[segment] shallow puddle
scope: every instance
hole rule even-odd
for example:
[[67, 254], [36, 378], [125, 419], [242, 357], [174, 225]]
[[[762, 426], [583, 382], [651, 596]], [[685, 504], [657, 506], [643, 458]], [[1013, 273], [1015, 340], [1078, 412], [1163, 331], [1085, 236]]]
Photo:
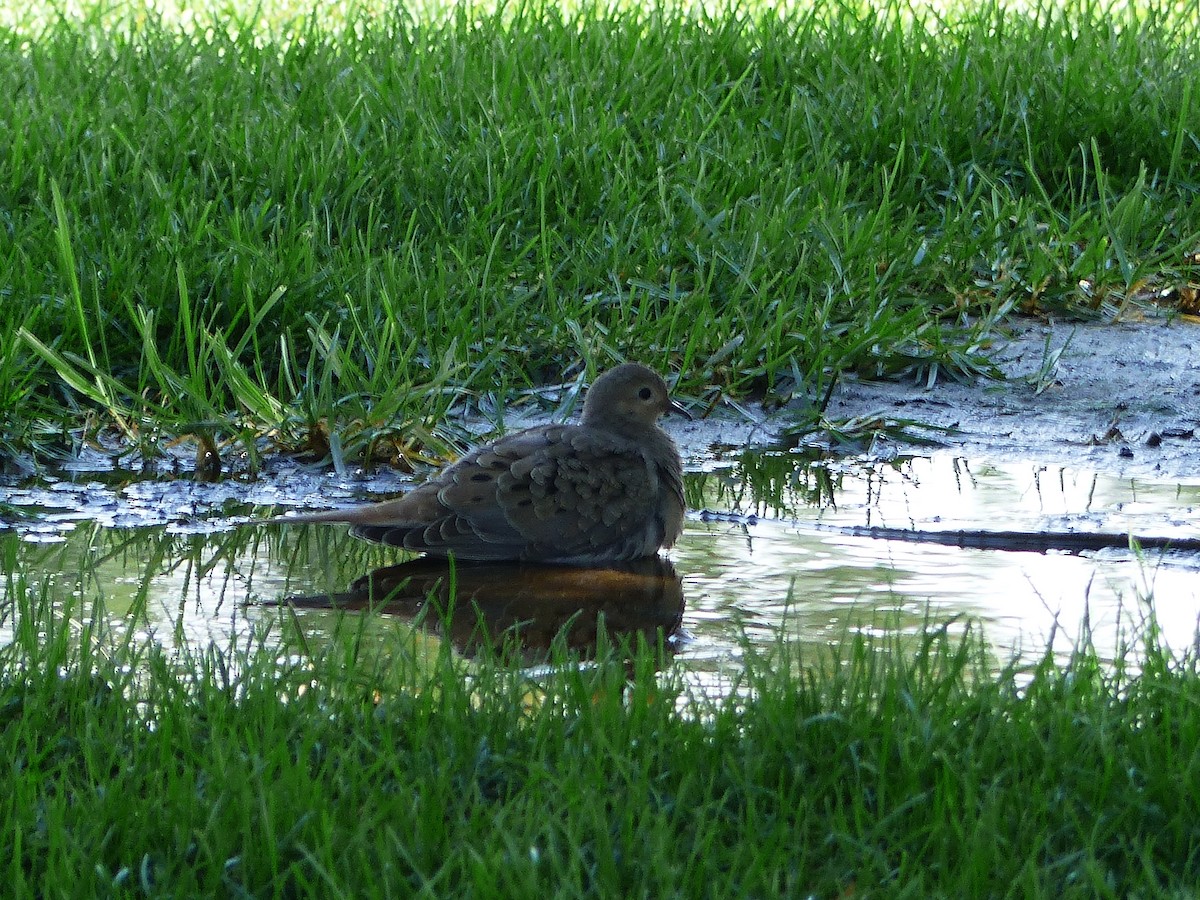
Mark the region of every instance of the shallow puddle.
[[686, 626], [699, 638], [685, 653], [718, 660], [735, 654], [739, 628], [759, 644], [773, 641], [782, 630], [789, 640], [813, 643], [836, 640], [848, 629], [897, 626], [917, 634], [927, 622], [979, 623], [999, 662], [1015, 654], [1032, 662], [1051, 644], [1065, 656], [1087, 623], [1100, 655], [1112, 659], [1147, 612], [1149, 597], [1165, 644], [1181, 651], [1194, 645], [1200, 608], [1200, 554], [1114, 548], [1085, 553], [979, 549], [851, 536], [818, 526], [869, 526], [930, 531], [1099, 532], [1192, 538], [1200, 518], [1200, 484], [1171, 484], [1119, 479], [1046, 466], [972, 464], [948, 455], [871, 465], [850, 463], [824, 470], [787, 467], [783, 458], [759, 455], [714, 476], [718, 487], [704, 486], [708, 509], [733, 507], [752, 517], [747, 524], [721, 521], [694, 522], [674, 559], [685, 575]]
[[[366, 625], [384, 643], [415, 620], [433, 640], [448, 639], [464, 654], [519, 627], [530, 661], [566, 625], [575, 644], [592, 646], [600, 612], [610, 631], [653, 636], [658, 629], [670, 633], [675, 661], [699, 686], [723, 683], [737, 671], [745, 642], [768, 649], [780, 639], [812, 646], [833, 642], [858, 629], [898, 628], [916, 636], [926, 624], [951, 622], [954, 631], [979, 622], [999, 664], [1015, 653], [1032, 660], [1052, 641], [1057, 652], [1069, 651], [1086, 619], [1100, 655], [1114, 657], [1146, 611], [1150, 595], [1164, 643], [1180, 651], [1193, 646], [1200, 609], [1200, 554], [1114, 548], [1084, 554], [975, 549], [856, 536], [835, 529], [854, 525], [914, 529], [1056, 532], [1096, 531], [1190, 538], [1198, 533], [1200, 481], [1185, 484], [1130, 480], [1028, 464], [978, 465], [945, 454], [881, 464], [847, 461], [811, 465], [788, 453], [746, 453], [735, 459], [710, 459], [688, 477], [689, 518], [684, 536], [668, 560], [601, 573], [552, 567], [461, 566], [451, 575], [438, 563], [402, 563], [404, 554], [351, 539], [343, 527], [236, 524], [293, 492], [339, 496], [381, 484], [308, 476], [304, 482], [206, 485], [84, 473], [54, 481], [0, 487], [0, 502], [11, 527], [0, 535], [0, 642], [8, 642], [31, 614], [18, 600], [27, 594], [45, 597], [60, 608], [74, 596], [87, 617], [99, 609], [113, 634], [175, 646], [248, 640], [268, 627], [278, 636], [281, 616], [298, 623], [306, 641], [320, 641], [344, 624], [345, 613], [327, 608], [329, 593], [349, 609], [382, 608]], [[446, 621], [423, 599], [451, 577], [456, 581], [457, 616]], [[281, 658], [296, 651], [279, 637]]]

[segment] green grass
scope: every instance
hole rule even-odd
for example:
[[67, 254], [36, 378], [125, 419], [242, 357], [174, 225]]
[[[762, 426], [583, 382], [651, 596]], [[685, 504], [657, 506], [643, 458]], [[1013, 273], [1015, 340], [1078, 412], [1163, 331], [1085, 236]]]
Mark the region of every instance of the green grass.
[[921, 640], [851, 634], [825, 652], [802, 657], [781, 643], [773, 655], [748, 654], [744, 681], [725, 699], [692, 695], [652, 647], [634, 648], [628, 667], [615, 647], [589, 669], [567, 663], [534, 677], [485, 658], [466, 668], [446, 651], [430, 660], [412, 638], [364, 642], [363, 619], [347, 618], [336, 641], [291, 657], [280, 656], [277, 634], [173, 653], [106, 632], [102, 609], [50, 609], [46, 593], [9, 577], [15, 641], [0, 651], [1, 850], [10, 896], [815, 896], [960, 896], [1083, 897], [1190, 896], [1200, 881], [1200, 678], [1195, 655], [1173, 656], [1158, 645], [1152, 624], [1112, 667], [1084, 643], [1065, 665], [1049, 656], [1031, 667], [996, 667], [977, 632], [954, 638], [931, 624]]
[[[364, 8], [292, 20], [213, 8], [164, 21], [119, 4], [65, 19], [40, 3], [0, 17], [0, 463], [26, 466], [91, 442], [154, 455], [180, 434], [256, 457], [276, 446], [334, 458], [404, 456], [457, 438], [446, 411], [467, 412], [634, 357], [679, 374], [683, 395], [820, 396], [837, 373], [965, 377], [988, 372], [988, 344], [1014, 313], [1110, 316], [1198, 277], [1200, 161], [1196, 12], [1165, 4], [1120, 9], [1081, 0], [1027, 11], [976, 5], [939, 13], [849, 4], [682, 12], [673, 7], [515, 5], [408, 16]], [[591, 667], [562, 663], [537, 678], [485, 657], [467, 664], [376, 618], [348, 618], [330, 643], [312, 641], [292, 619], [231, 645], [164, 649], [137, 636], [144, 590], [97, 589], [132, 606], [127, 627], [21, 570], [10, 540], [1, 615], [14, 636], [0, 653], [0, 867], [13, 896], [1050, 896], [1191, 896], [1200, 880], [1200, 682], [1195, 653], [1171, 655], [1150, 625], [1112, 666], [1085, 643], [1070, 660], [997, 668], [981, 637], [849, 635], [822, 655], [783, 644], [767, 657], [747, 649], [744, 679], [727, 698], [696, 696], [654, 648], [614, 649]], [[140, 565], [203, 567], [205, 554], [179, 538]], [[831, 490], [821, 479], [777, 489]]]
[[178, 434], [256, 454], [275, 445], [340, 458], [405, 454], [452, 440], [437, 424], [451, 405], [464, 410], [635, 357], [680, 375], [682, 393], [816, 397], [837, 372], [963, 377], [988, 372], [988, 342], [1014, 311], [1109, 315], [1195, 277], [1200, 233], [1200, 99], [1193, 90], [1199, 31], [1194, 10], [1151, 3], [1119, 8], [1081, 0], [1027, 10], [970, 4], [937, 14], [894, 2], [872, 11], [850, 3], [685, 11], [669, 6], [526, 4], [422, 14], [344, 8], [308, 19], [236, 14], [223, 4], [166, 20], [121, 5], [88, 7], [73, 19], [37, 2], [0, 26], [0, 230], [0, 452], [23, 463], [72, 450], [112, 425], [133, 448], [152, 455]]

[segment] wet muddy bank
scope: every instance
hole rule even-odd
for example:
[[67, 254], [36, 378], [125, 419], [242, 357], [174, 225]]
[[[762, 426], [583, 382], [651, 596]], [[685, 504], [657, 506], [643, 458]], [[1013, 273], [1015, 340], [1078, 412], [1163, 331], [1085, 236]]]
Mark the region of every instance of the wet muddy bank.
[[[882, 426], [879, 433], [859, 446], [829, 446], [817, 432], [802, 439], [818, 451], [828, 446], [829, 455], [885, 459], [944, 450], [975, 460], [1040, 462], [1112, 474], [1173, 478], [1193, 475], [1200, 450], [1200, 329], [1187, 318], [1173, 322], [1044, 324], [1022, 324], [991, 350], [1004, 380], [955, 381], [943, 375], [931, 385], [911, 378], [873, 380], [843, 375], [831, 395], [826, 418], [836, 424], [849, 420]], [[79, 492], [78, 483], [185, 482], [202, 508], [240, 499], [250, 504], [318, 505], [342, 501], [355, 493], [384, 493], [403, 489], [413, 477], [383, 465], [343, 470], [267, 452], [254, 468], [234, 447], [225, 456], [220, 485], [211, 488], [191, 480], [196, 449], [185, 440], [166, 448], [159, 458], [146, 461], [123, 445], [88, 445], [75, 457], [41, 473], [15, 472], [0, 477], [0, 486], [11, 488], [30, 483], [55, 483], [65, 495]], [[662, 425], [674, 435], [689, 470], [701, 471], [726, 454], [793, 443], [786, 435], [817, 398], [810, 398], [770, 411], [754, 403], [720, 404], [704, 417], [688, 423], [670, 416]], [[550, 415], [526, 401], [505, 416], [506, 431], [546, 423]], [[455, 425], [464, 441], [495, 432], [489, 421], [472, 419]], [[145, 500], [157, 492], [168, 505], [186, 491], [180, 486], [138, 489]]]
[[[929, 389], [911, 382], [844, 379], [834, 394], [827, 414], [833, 419], [880, 415], [954, 430], [950, 434], [924, 433], [963, 457], [996, 461], [1033, 461], [1113, 474], [1177, 478], [1197, 475], [1200, 450], [1200, 327], [1182, 318], [1175, 322], [1033, 325], [1020, 326], [1008, 342], [997, 348], [996, 361], [1006, 381], [959, 383], [943, 379]], [[928, 452], [926, 445], [885, 439], [874, 444], [873, 454]]]
[[[1027, 325], [996, 351], [996, 361], [1008, 380], [961, 383], [942, 378], [930, 387], [909, 380], [871, 381], [843, 378], [832, 395], [826, 418], [893, 423], [852, 454], [846, 446], [823, 449], [820, 434], [809, 436], [810, 456], [826, 456], [831, 470], [859, 464], [935, 454], [986, 463], [1031, 463], [1114, 476], [1186, 481], [1200, 475], [1200, 355], [1196, 352], [1200, 334], [1191, 322], [1127, 324]], [[175, 533], [204, 533], [237, 526], [270, 507], [281, 511], [346, 505], [396, 494], [421, 477], [382, 466], [341, 472], [281, 455], [266, 455], [259, 470], [249, 475], [242, 459], [227, 459], [226, 477], [212, 484], [191, 479], [187, 463], [191, 450], [184, 444], [150, 465], [114, 449], [92, 447], [58, 471], [37, 476], [11, 474], [0, 479], [0, 502], [5, 504], [4, 522], [34, 540], [52, 540], [74, 521], [93, 520], [110, 527], [162, 526]], [[797, 412], [740, 405], [719, 407], [704, 419], [688, 422], [671, 417], [663, 423], [679, 443], [686, 469], [695, 474], [728, 469], [743, 453], [781, 447]], [[547, 421], [542, 414], [521, 408], [506, 422], [510, 430]], [[485, 423], [467, 423], [467, 430], [486, 430]]]

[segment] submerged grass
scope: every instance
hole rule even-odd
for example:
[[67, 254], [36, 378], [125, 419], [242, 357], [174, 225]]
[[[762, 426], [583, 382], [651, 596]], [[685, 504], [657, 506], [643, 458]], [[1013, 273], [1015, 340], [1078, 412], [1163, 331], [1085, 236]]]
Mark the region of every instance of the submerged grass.
[[1195, 279], [1200, 233], [1200, 105], [1194, 95], [1195, 11], [1169, 5], [1075, 2], [1023, 8], [963, 3], [940, 11], [894, 2], [872, 9], [849, 3], [684, 10], [674, 5], [528, 4], [424, 12], [339, 6], [335, 14], [273, 20], [218, 4], [168, 20], [123, 6], [89, 5], [74, 19], [35, 3], [0, 27], [0, 229], [0, 454], [24, 459], [71, 449], [106, 425], [148, 455], [182, 433], [219, 448], [232, 440], [252, 455], [263, 441], [329, 456], [396, 455], [446, 440], [435, 425], [453, 402], [484, 403], [635, 357], [680, 373], [682, 391], [820, 395], [837, 372], [969, 376], [988, 372], [987, 343], [1011, 312], [1110, 313]]
[[1172, 657], [1147, 625], [1133, 665], [1104, 665], [1086, 643], [1063, 665], [1050, 654], [1030, 668], [1006, 667], [999, 673], [977, 632], [954, 638], [931, 622], [920, 645], [858, 633], [807, 659], [781, 644], [774, 655], [749, 655], [743, 684], [723, 698], [691, 694], [653, 647], [614, 648], [590, 668], [561, 662], [537, 677], [482, 658], [467, 672], [447, 651], [429, 661], [408, 637], [368, 653], [353, 618], [326, 649], [281, 659], [277, 640], [248, 637], [225, 649], [167, 651], [104, 633], [99, 610], [71, 630], [38, 590], [16, 580], [9, 586], [16, 613], [14, 642], [0, 651], [0, 751], [10, 762], [1, 773], [0, 836], [11, 895], [460, 896], [1122, 896], [1189, 895], [1200, 878], [1200, 683], [1194, 654]]

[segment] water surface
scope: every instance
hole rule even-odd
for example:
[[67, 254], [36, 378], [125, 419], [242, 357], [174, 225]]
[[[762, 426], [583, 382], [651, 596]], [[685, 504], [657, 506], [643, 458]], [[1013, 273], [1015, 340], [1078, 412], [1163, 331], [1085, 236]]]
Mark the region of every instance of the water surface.
[[[619, 628], [670, 630], [675, 664], [701, 685], [719, 682], [736, 673], [745, 645], [768, 649], [781, 639], [805, 648], [835, 642], [857, 629], [895, 628], [916, 635], [928, 624], [950, 623], [956, 631], [978, 622], [999, 663], [1014, 654], [1033, 660], [1051, 643], [1057, 652], [1068, 652], [1086, 619], [1101, 655], [1115, 656], [1152, 599], [1164, 642], [1180, 651], [1193, 646], [1200, 609], [1200, 558], [1195, 554], [1106, 550], [1083, 555], [961, 548], [848, 536], [820, 526], [869, 525], [922, 529], [1095, 530], [1189, 537], [1197, 534], [1200, 484], [1130, 479], [1028, 464], [988, 465], [939, 454], [887, 463], [848, 460], [813, 464], [786, 452], [705, 459], [688, 477], [689, 519], [681, 542], [669, 553], [670, 573], [625, 573], [603, 579], [575, 572], [515, 576], [500, 569], [460, 573], [460, 589], [476, 591], [503, 624], [536, 622], [540, 642], [570, 619], [586, 643], [598, 611]], [[0, 643], [9, 641], [21, 623], [23, 584], [62, 607], [72, 602], [73, 627], [98, 611], [113, 632], [171, 647], [227, 644], [269, 630], [281, 640], [280, 656], [291, 654], [278, 620], [295, 616], [307, 640], [322, 640], [346, 615], [311, 602], [312, 595], [340, 594], [343, 602], [356, 579], [407, 559], [403, 553], [353, 540], [343, 527], [258, 524], [252, 520], [283, 499], [346, 498], [388, 485], [386, 481], [320, 476], [211, 486], [87, 472], [0, 487], [11, 528], [0, 534], [0, 555], [6, 576], [0, 586]], [[422, 617], [420, 597], [409, 597], [370, 622], [383, 641]], [[469, 654], [472, 646], [460, 624], [428, 630]], [[299, 609], [278, 606], [288, 597], [310, 597]], [[421, 597], [438, 580], [421, 581]]]

